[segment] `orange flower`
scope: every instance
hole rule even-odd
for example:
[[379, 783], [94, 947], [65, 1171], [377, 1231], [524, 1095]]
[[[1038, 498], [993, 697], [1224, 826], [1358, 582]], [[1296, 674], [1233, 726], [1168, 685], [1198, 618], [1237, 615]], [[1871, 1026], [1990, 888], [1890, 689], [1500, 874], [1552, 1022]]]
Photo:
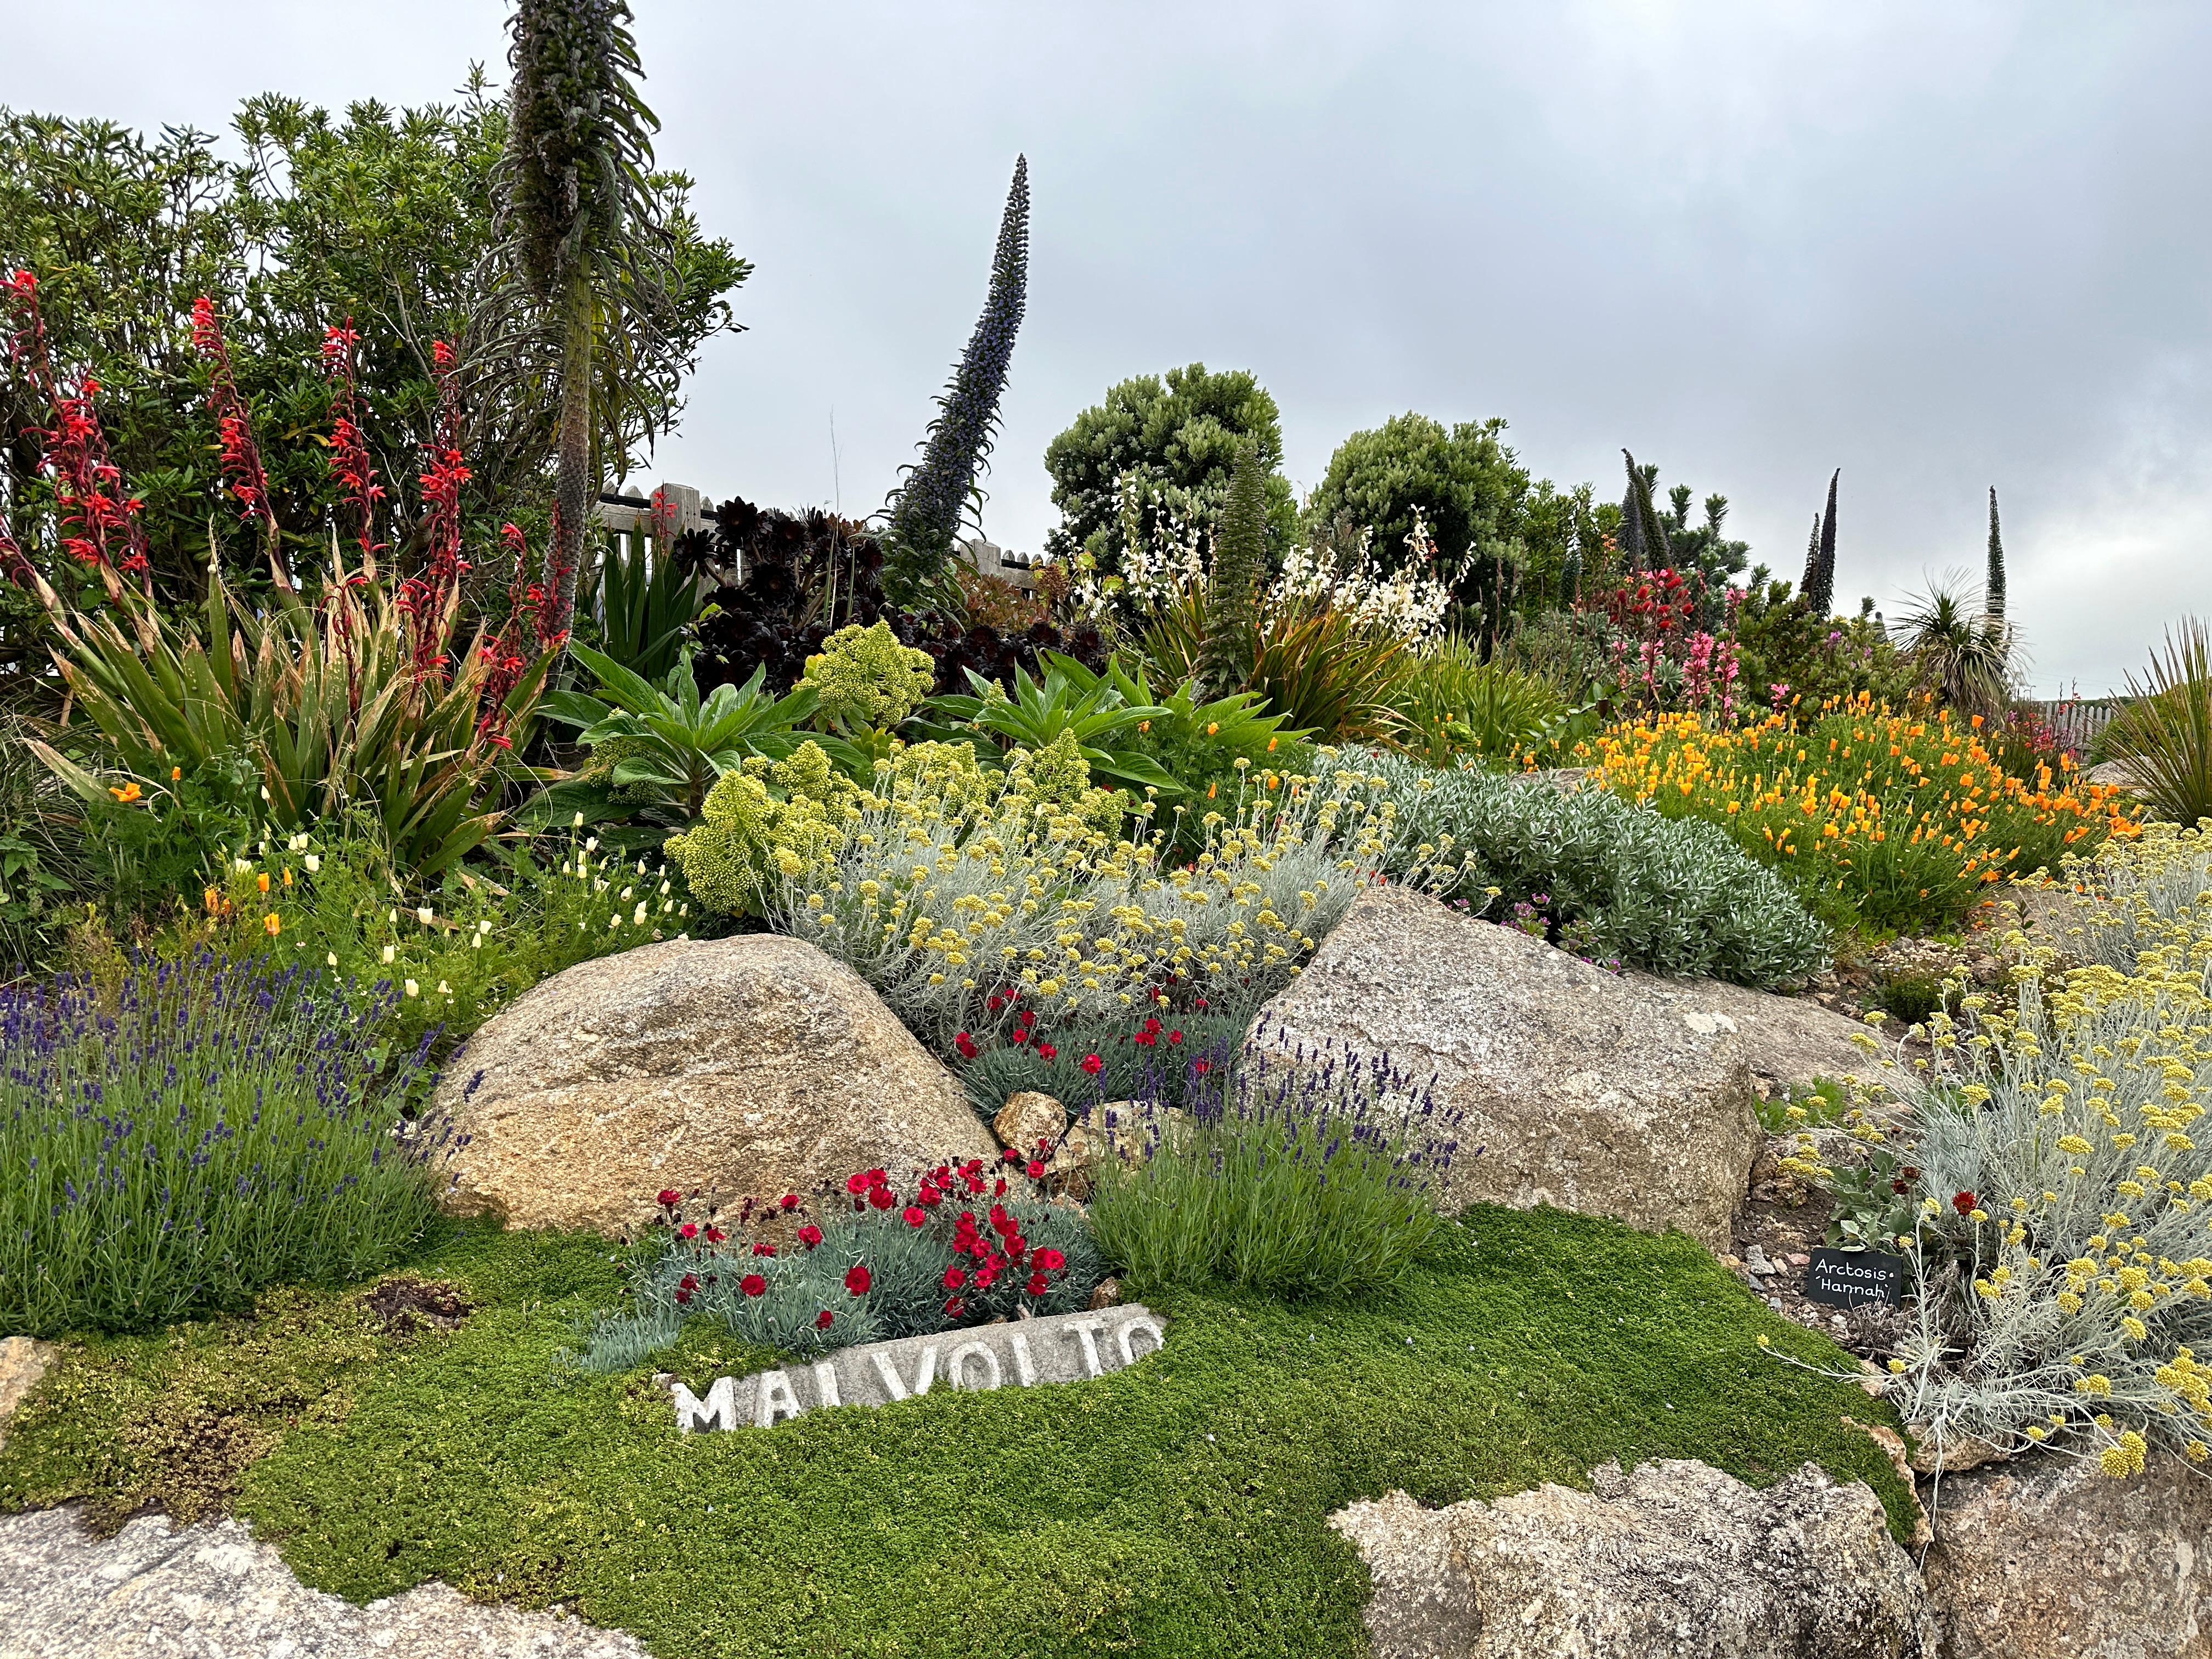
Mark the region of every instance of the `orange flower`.
[[141, 785], [134, 779], [120, 787], [111, 787], [108, 791], [117, 802], [123, 804], [131, 804], [140, 799], [143, 793]]
[[281, 930], [281, 919], [277, 914], [272, 912], [264, 916], [263, 926], [269, 935], [272, 937], [277, 936]]
[[256, 884], [258, 891], [265, 895], [270, 889], [270, 877], [265, 871], [258, 875]]

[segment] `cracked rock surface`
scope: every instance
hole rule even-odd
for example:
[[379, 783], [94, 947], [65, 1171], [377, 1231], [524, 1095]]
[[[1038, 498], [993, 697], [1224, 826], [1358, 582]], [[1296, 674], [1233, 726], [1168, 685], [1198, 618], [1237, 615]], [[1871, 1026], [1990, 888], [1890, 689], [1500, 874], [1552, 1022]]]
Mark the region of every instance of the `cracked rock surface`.
[[10, 1659], [644, 1659], [647, 1650], [633, 1638], [556, 1613], [473, 1602], [447, 1585], [432, 1583], [362, 1607], [301, 1584], [270, 1545], [255, 1540], [246, 1526], [228, 1519], [179, 1529], [160, 1516], [132, 1521], [111, 1540], [86, 1532], [70, 1509], [0, 1516], [0, 1655]]

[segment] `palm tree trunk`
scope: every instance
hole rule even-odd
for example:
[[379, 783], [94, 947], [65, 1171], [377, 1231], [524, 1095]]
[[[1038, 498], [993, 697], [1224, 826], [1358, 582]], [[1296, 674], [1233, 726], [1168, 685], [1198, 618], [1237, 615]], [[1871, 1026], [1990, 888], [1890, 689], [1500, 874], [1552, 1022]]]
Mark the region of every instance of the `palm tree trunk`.
[[587, 528], [592, 521], [598, 490], [592, 453], [592, 406], [594, 336], [592, 296], [587, 281], [580, 276], [573, 280], [566, 301], [562, 353], [560, 416], [556, 447], [557, 467], [554, 522], [546, 556], [543, 582], [550, 608], [546, 627], [550, 635], [565, 640], [571, 626]]

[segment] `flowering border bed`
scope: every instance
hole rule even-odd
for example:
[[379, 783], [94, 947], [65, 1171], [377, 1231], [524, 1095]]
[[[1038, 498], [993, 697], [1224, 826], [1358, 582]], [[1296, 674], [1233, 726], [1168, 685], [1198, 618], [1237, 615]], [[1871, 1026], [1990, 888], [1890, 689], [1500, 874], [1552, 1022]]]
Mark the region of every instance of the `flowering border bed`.
[[[641, 1637], [659, 1655], [969, 1654], [981, 1632], [1006, 1656], [1356, 1652], [1365, 1577], [1324, 1516], [1352, 1498], [1402, 1487], [1429, 1504], [1582, 1480], [1606, 1458], [1693, 1457], [1761, 1482], [1812, 1462], [1873, 1486], [1903, 1529], [1910, 1497], [1879, 1448], [1841, 1419], [1889, 1420], [1854, 1387], [1761, 1360], [1759, 1336], [1810, 1362], [1838, 1363], [1831, 1345], [1770, 1315], [1694, 1244], [1561, 1212], [1477, 1210], [1444, 1237], [1400, 1297], [1304, 1313], [1264, 1297], [1175, 1293], [1153, 1299], [1177, 1343], [1130, 1370], [1082, 1384], [919, 1400], [879, 1411], [821, 1413], [769, 1433], [678, 1437], [648, 1364], [605, 1377], [562, 1369], [557, 1357], [622, 1283], [605, 1243], [587, 1236], [461, 1230], [407, 1265], [408, 1273], [453, 1287], [475, 1310], [454, 1333], [383, 1331], [365, 1292], [276, 1292], [259, 1317], [73, 1346], [15, 1419], [0, 1462], [0, 1510], [82, 1499], [108, 1525], [149, 1502], [193, 1512], [226, 1505], [253, 1522], [310, 1583], [362, 1601], [438, 1577], [481, 1598], [562, 1605]], [[766, 1358], [701, 1322], [661, 1364], [696, 1389]]]

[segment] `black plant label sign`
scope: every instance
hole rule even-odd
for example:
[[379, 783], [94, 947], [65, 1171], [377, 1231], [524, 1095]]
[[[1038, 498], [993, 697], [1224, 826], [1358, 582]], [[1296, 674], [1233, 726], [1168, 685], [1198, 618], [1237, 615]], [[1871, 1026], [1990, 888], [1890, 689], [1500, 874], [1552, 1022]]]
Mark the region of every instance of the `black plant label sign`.
[[1896, 1304], [1900, 1303], [1909, 1266], [1903, 1257], [1879, 1250], [1818, 1248], [1812, 1251], [1802, 1291], [1808, 1301], [1846, 1308], [1869, 1304]]

